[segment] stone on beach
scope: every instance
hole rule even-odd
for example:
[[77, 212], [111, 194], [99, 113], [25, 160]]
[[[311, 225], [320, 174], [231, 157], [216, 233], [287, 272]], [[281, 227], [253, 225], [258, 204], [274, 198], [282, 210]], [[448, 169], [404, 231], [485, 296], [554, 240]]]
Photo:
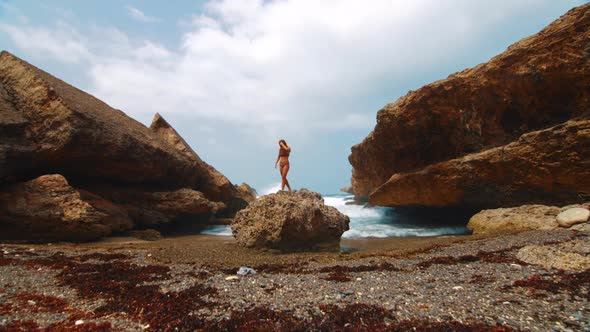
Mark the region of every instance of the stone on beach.
[[571, 208], [562, 212], [557, 215], [557, 221], [561, 227], [570, 227], [576, 224], [581, 223], [588, 221], [590, 214], [590, 210], [583, 208]]
[[311, 249], [321, 244], [338, 244], [342, 234], [348, 229], [349, 218], [331, 206], [326, 206], [320, 194], [303, 189], [295, 192], [281, 192], [260, 197], [245, 209], [238, 212], [231, 226], [233, 234], [239, 244], [246, 247], [267, 248], [276, 248], [290, 250], [300, 250]]
[[530, 264], [539, 265], [547, 269], [556, 269], [574, 271], [584, 271], [590, 268], [590, 246], [586, 241], [575, 240], [553, 245], [532, 245], [521, 248], [518, 252], [516, 258]]
[[520, 207], [483, 210], [471, 217], [467, 226], [475, 235], [492, 234], [519, 232], [538, 229], [548, 230], [557, 228], [556, 216], [559, 212], [559, 208], [554, 206], [534, 205], [525, 205]]

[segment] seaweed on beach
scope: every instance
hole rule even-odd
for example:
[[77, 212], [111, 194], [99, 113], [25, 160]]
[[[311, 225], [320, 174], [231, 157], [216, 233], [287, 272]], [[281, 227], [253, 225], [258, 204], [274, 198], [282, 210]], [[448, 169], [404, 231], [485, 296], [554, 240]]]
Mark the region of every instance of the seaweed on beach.
[[204, 329], [206, 331], [242, 331], [246, 332], [261, 331], [305, 331], [309, 330], [322, 331], [415, 331], [423, 332], [432, 331], [448, 331], [473, 332], [477, 331], [498, 332], [509, 332], [514, 330], [509, 327], [499, 326], [490, 326], [480, 322], [465, 323], [454, 321], [444, 321], [440, 322], [424, 319], [398, 320], [392, 312], [379, 306], [363, 304], [352, 304], [341, 307], [334, 305], [320, 305], [317, 312], [311, 312], [312, 318], [308, 320], [298, 317], [289, 312], [273, 310], [263, 307], [257, 307], [244, 311], [233, 312], [230, 318], [216, 322], [208, 322]]
[[504, 289], [508, 289], [517, 287], [528, 288], [531, 290], [530, 294], [534, 295], [540, 290], [555, 294], [566, 292], [572, 297], [576, 295], [583, 297], [590, 301], [590, 269], [582, 272], [572, 273], [566, 273], [562, 271], [548, 278], [544, 278], [540, 274], [535, 274], [526, 279], [518, 280], [514, 282], [512, 286], [505, 286]]
[[465, 255], [456, 257], [454, 256], [445, 256], [435, 257], [417, 264], [416, 266], [421, 269], [426, 269], [433, 265], [452, 265], [470, 263], [481, 261], [481, 262], [499, 264], [503, 263], [512, 264], [518, 264], [524, 266], [528, 265], [528, 264], [508, 254], [510, 252], [521, 247], [512, 247], [506, 249], [488, 252], [480, 251], [475, 255]]
[[115, 260], [127, 259], [130, 257], [126, 255], [118, 253], [111, 254], [97, 253], [91, 253], [93, 254], [88, 254], [77, 256], [76, 259], [82, 262], [85, 262], [89, 260], [95, 260], [107, 262]]
[[327, 276], [321, 279], [323, 279], [328, 281], [343, 282], [348, 282], [352, 280], [352, 276], [349, 274], [344, 272], [338, 271], [336, 271], [331, 273]]
[[119, 261], [101, 264], [84, 263], [61, 272], [58, 277], [62, 285], [71, 287], [77, 290], [80, 296], [91, 299], [100, 298], [105, 299], [106, 303], [95, 310], [97, 317], [122, 312], [129, 314], [132, 319], [148, 323], [153, 328], [157, 330], [171, 330], [175, 328], [182, 330], [193, 330], [203, 325], [202, 320], [188, 314], [193, 311], [213, 305], [205, 298], [217, 294], [215, 289], [201, 285], [195, 285], [183, 291], [162, 293], [158, 285], [145, 284], [170, 279], [169, 267], [156, 265], [140, 266]]
[[16, 306], [15, 310], [25, 310], [31, 312], [63, 312], [68, 305], [68, 302], [61, 298], [53, 296], [38, 294], [23, 293], [10, 297], [13, 301], [13, 306]]
[[496, 278], [488, 276], [483, 276], [479, 274], [475, 274], [471, 276], [471, 278], [470, 283], [474, 284], [478, 284], [489, 283], [496, 281]]
[[31, 320], [25, 320], [27, 321], [19, 320], [14, 320], [3, 326], [0, 326], [0, 331], [12, 331], [16, 332], [23, 331], [38, 331], [39, 329], [39, 325], [35, 322]]
[[435, 257], [425, 261], [418, 263], [417, 266], [421, 269], [426, 269], [433, 265], [453, 265], [465, 263], [470, 263], [479, 261], [481, 259], [477, 256], [471, 255], [466, 255], [457, 257], [451, 256], [447, 256]]
[[325, 267], [320, 269], [319, 268], [319, 272], [325, 273], [332, 272], [346, 273], [361, 272], [386, 271], [393, 271], [397, 272], [402, 270], [387, 262], [382, 262], [376, 264], [370, 265], [348, 266], [337, 265]]

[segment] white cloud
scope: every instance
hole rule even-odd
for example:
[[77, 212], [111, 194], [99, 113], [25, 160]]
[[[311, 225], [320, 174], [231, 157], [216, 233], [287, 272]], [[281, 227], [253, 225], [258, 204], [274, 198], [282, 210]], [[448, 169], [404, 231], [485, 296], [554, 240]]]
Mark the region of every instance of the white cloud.
[[[496, 30], [530, 12], [531, 7], [540, 12], [556, 6], [553, 0], [492, 0], [485, 1], [459, 0], [452, 1], [422, 0], [406, 1], [374, 0], [369, 3], [353, 0], [332, 1], [296, 0], [272, 1], [223, 0], [208, 2], [203, 13], [193, 17], [191, 24], [182, 24], [182, 43], [176, 48], [167, 48], [154, 41], [132, 40], [120, 30], [94, 27], [90, 38], [65, 23], [52, 28], [0, 25], [21, 48], [48, 54], [65, 62], [87, 61], [92, 92], [112, 105], [140, 118], [158, 112], [189, 114], [205, 119], [235, 124], [247, 131], [268, 137], [276, 136], [278, 132], [304, 134], [319, 130], [368, 129], [374, 124], [376, 108], [367, 109], [365, 100], [388, 79], [395, 78], [399, 83], [418, 72], [432, 71], [442, 64], [448, 64], [460, 55], [486, 43]], [[145, 22], [158, 21], [130, 5], [129, 13], [133, 18]]]
[[88, 40], [74, 28], [65, 22], [58, 21], [54, 28], [33, 27], [29, 25], [16, 26], [0, 23], [0, 31], [10, 36], [15, 43], [17, 47], [31, 52], [39, 56], [51, 57], [67, 63], [74, 63], [90, 59], [92, 56], [87, 46]]
[[132, 6], [127, 6], [128, 13], [130, 17], [137, 21], [145, 23], [154, 23], [159, 22], [162, 20], [159, 18], [155, 17], [146, 15], [144, 12]]

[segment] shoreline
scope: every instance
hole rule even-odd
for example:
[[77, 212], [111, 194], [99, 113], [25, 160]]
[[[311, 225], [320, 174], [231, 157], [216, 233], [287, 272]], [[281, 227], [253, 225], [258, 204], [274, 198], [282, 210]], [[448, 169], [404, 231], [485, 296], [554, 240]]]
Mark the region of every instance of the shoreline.
[[[449, 236], [429, 238], [404, 238], [356, 241], [350, 245], [364, 246], [365, 250], [350, 253], [332, 252], [310, 252], [288, 253], [240, 248], [231, 237], [204, 235], [173, 237], [150, 242], [131, 238], [109, 238], [96, 243], [12, 244], [0, 243], [0, 328], [41, 327], [74, 328], [76, 322], [83, 327], [134, 331], [157, 330], [245, 330], [263, 323], [264, 329], [288, 331], [305, 329], [402, 330], [420, 327], [425, 331], [450, 330], [478, 331], [547, 330], [565, 331], [590, 328], [590, 271], [566, 272], [526, 263], [517, 258], [520, 249], [526, 246], [590, 243], [590, 233], [564, 229], [547, 231], [534, 231], [490, 237], [468, 236]], [[243, 276], [235, 275], [241, 266], [256, 269], [256, 274]], [[42, 309], [32, 309], [28, 301], [34, 301]]]

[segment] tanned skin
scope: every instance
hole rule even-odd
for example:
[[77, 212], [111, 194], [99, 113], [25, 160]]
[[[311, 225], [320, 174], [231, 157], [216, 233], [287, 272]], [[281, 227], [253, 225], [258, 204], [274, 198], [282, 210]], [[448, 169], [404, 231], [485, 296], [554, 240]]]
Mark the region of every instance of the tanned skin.
[[[287, 179], [287, 175], [289, 171], [290, 167], [289, 162], [289, 158], [288, 154], [291, 152], [291, 148], [287, 144], [285, 140], [279, 140], [279, 154], [275, 163], [275, 168], [277, 168], [277, 164], [280, 165], [280, 172], [282, 179], [281, 190], [284, 190], [284, 187], [287, 186], [288, 190], [292, 191], [289, 183]], [[283, 156], [281, 156], [281, 152], [283, 152]], [[286, 156], [284, 152], [288, 152]]]

